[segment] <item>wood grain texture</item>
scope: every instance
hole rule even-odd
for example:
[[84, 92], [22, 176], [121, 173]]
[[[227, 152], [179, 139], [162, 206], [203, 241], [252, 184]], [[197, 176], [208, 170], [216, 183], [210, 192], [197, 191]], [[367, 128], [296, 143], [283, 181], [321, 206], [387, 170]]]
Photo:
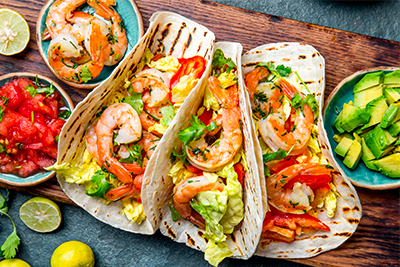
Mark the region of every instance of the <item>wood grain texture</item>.
[[[250, 49], [266, 43], [294, 41], [306, 43], [315, 47], [324, 57], [326, 61], [326, 97], [342, 79], [362, 69], [384, 66], [400, 66], [400, 43], [361, 35], [283, 18], [250, 11], [202, 0], [154, 0], [150, 1], [136, 0], [143, 17], [146, 30], [149, 24], [148, 20], [154, 11], [169, 11], [178, 13], [196, 21], [206, 26], [215, 33], [218, 41], [234, 41], [243, 43], [244, 53]], [[315, 266], [400, 266], [400, 190], [374, 191], [361, 188], [357, 188], [363, 207], [363, 217], [357, 230], [351, 238], [337, 249], [310, 259], [292, 260], [300, 263]], [[0, 8], [10, 8], [20, 13], [28, 21], [31, 32], [31, 39], [26, 50], [19, 54], [11, 57], [0, 56], [0, 74], [21, 71], [36, 72], [56, 80], [40, 57], [35, 39], [35, 23], [40, 10], [45, 0], [0, 0]], [[58, 201], [73, 204], [65, 195], [54, 178], [38, 186], [27, 188], [18, 188], [0, 184], [1, 187], [6, 187], [19, 191], [27, 192], [34, 195], [44, 195]], [[69, 93], [75, 104], [83, 99], [87, 91], [72, 89], [60, 81], [61, 86]], [[267, 258], [264, 264], [268, 264]]]

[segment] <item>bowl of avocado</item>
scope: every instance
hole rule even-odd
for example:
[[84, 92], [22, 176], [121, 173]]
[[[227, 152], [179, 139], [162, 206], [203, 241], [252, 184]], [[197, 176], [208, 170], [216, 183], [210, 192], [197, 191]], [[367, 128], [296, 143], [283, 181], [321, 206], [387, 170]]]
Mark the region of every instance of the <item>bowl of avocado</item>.
[[340, 169], [356, 186], [378, 190], [400, 188], [400, 67], [380, 67], [359, 71], [346, 78], [338, 84], [327, 100], [323, 114], [324, 124], [329, 144], [332, 149], [333, 157]]

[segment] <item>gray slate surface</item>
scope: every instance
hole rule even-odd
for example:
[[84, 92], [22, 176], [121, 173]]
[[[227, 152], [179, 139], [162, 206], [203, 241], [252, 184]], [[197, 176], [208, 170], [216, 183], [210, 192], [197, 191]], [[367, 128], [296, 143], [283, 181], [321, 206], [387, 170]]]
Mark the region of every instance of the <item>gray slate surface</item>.
[[[93, 249], [98, 267], [121, 266], [207, 266], [202, 253], [191, 249], [182, 244], [178, 244], [158, 232], [153, 236], [143, 236], [124, 232], [99, 222], [80, 208], [60, 203], [63, 219], [61, 227], [53, 233], [47, 234], [41, 234], [34, 232], [25, 226], [19, 217], [19, 207], [32, 196], [15, 192], [11, 192], [11, 204], [9, 213], [15, 221], [21, 241], [17, 257], [25, 260], [33, 267], [50, 266], [50, 259], [54, 249], [62, 243], [71, 240], [78, 240], [86, 243]], [[274, 15], [376, 37], [400, 42], [400, 1], [354, 1], [281, 0], [213, 0], [217, 2]], [[274, 266], [289, 267], [302, 265], [282, 260], [275, 260], [258, 257], [254, 257], [247, 261], [228, 259], [222, 262], [219, 266]], [[11, 222], [3, 215], [0, 219], [0, 243], [1, 245], [12, 230]], [[3, 193], [5, 189], [0, 189]]]

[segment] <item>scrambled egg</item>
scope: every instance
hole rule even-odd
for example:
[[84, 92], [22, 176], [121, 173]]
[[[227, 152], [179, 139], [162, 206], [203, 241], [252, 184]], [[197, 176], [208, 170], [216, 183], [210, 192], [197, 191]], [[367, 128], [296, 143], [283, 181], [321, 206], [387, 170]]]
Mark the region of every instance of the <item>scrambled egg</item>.
[[150, 61], [147, 65], [151, 68], [157, 68], [155, 69], [165, 72], [173, 71], [171, 72], [177, 72], [181, 65], [180, 64], [177, 58], [176, 58], [172, 56], [167, 56], [162, 58], [161, 58], [155, 62], [154, 61]]

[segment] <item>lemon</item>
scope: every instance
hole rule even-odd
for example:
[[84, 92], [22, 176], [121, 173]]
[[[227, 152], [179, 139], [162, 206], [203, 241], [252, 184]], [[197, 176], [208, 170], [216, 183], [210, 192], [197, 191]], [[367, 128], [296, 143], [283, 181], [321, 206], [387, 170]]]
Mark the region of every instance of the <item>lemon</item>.
[[46, 232], [50, 232], [58, 228], [61, 222], [61, 213], [59, 208], [57, 204], [50, 200], [42, 197], [34, 197], [23, 204], [20, 209], [20, 217], [23, 222], [31, 229], [35, 231], [44, 233]]
[[18, 259], [7, 259], [0, 262], [0, 267], [32, 267], [29, 264], [22, 260]]
[[66, 267], [64, 266], [73, 267], [93, 267], [95, 264], [95, 260], [94, 255], [92, 250], [89, 246], [82, 242], [78, 241], [69, 241], [62, 244], [56, 248], [52, 255], [51, 260], [51, 267]]
[[30, 37], [30, 33], [28, 24], [24, 18], [18, 13], [12, 10], [2, 8], [4, 9], [0, 9], [0, 54], [8, 56], [16, 54], [23, 51], [26, 47], [29, 41]]

